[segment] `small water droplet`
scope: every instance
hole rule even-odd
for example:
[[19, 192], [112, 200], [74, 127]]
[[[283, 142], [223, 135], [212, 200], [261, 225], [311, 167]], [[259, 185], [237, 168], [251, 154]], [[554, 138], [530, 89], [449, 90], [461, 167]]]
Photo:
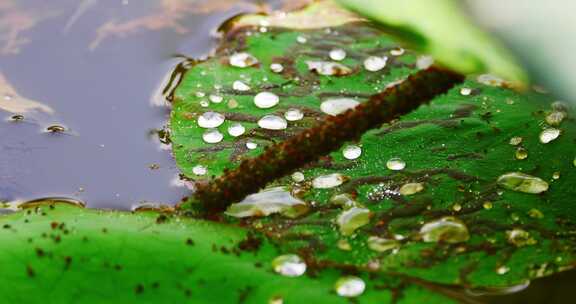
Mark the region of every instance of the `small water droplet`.
[[202, 136], [204, 142], [209, 143], [218, 143], [222, 141], [223, 139], [223, 135], [219, 130], [215, 129], [209, 129], [204, 132]]
[[291, 176], [291, 177], [293, 181], [298, 183], [301, 182], [305, 180], [305, 177], [303, 173], [301, 172], [294, 172]]
[[347, 98], [337, 98], [333, 99], [329, 99], [322, 102], [320, 107], [321, 111], [329, 115], [335, 116], [345, 112], [350, 109], [354, 108], [360, 104], [359, 102], [353, 99]]
[[209, 107], [210, 103], [206, 100], [201, 100], [200, 103], [201, 107]]
[[418, 56], [416, 64], [416, 67], [419, 69], [426, 69], [430, 67], [434, 64], [434, 59], [432, 56], [424, 55], [422, 56]]
[[370, 236], [367, 241], [368, 247], [372, 250], [378, 252], [385, 252], [391, 250], [396, 250], [400, 247], [400, 243], [396, 240], [395, 239], [391, 239], [383, 238], [375, 236]]
[[352, 235], [355, 231], [357, 229], [369, 223], [370, 221], [371, 213], [369, 209], [363, 208], [354, 207], [344, 211], [339, 215], [337, 219], [337, 223], [339, 227], [340, 233], [345, 236]]
[[243, 82], [238, 80], [237, 80], [233, 82], [233, 89], [237, 91], [249, 91], [251, 89], [250, 86], [249, 86]]
[[285, 119], [289, 121], [297, 121], [303, 119], [304, 115], [304, 114], [301, 110], [294, 108], [290, 108], [292, 109], [288, 109], [284, 114]]
[[366, 58], [363, 64], [365, 69], [368, 71], [372, 72], [376, 72], [381, 70], [385, 67], [387, 63], [388, 57], [384, 56], [384, 57], [371, 56], [367, 58]]
[[555, 181], [556, 180], [560, 179], [560, 172], [557, 171], [553, 173], [552, 177]]
[[244, 68], [252, 66], [258, 64], [258, 60], [253, 56], [250, 54], [243, 52], [239, 53], [236, 53], [230, 56], [229, 61], [230, 65], [241, 68]]
[[230, 99], [227, 104], [228, 108], [233, 109], [237, 108], [239, 104], [238, 105], [238, 101], [234, 99]]
[[4, 94], [3, 99], [7, 101], [9, 101], [13, 99], [13, 96], [10, 94]]
[[528, 215], [532, 218], [540, 219], [544, 217], [544, 215], [540, 210], [533, 208], [528, 211]]
[[462, 206], [462, 205], [458, 203], [454, 203], [456, 204], [452, 205], [452, 210], [456, 212], [457, 212], [461, 211], [463, 207]]
[[269, 92], [262, 92], [257, 94], [254, 98], [254, 104], [259, 108], [265, 109], [266, 108], [270, 108], [276, 106], [279, 102], [279, 98], [276, 94]]
[[340, 61], [345, 59], [347, 54], [346, 54], [345, 50], [341, 49], [334, 49], [330, 51], [329, 54], [330, 59], [337, 61]]
[[199, 91], [195, 93], [195, 96], [199, 98], [202, 98], [206, 96], [206, 94], [204, 93], [205, 92]]
[[391, 50], [390, 49], [390, 54], [394, 56], [400, 56], [404, 54], [405, 52], [406, 51], [402, 48], [398, 47], [399, 48], [395, 48]]
[[256, 149], [258, 146], [258, 144], [254, 142], [248, 141], [250, 142], [246, 142], [246, 145], [247, 149], [252, 150]]
[[509, 272], [510, 270], [510, 268], [504, 265], [502, 266], [501, 266], [496, 269], [496, 273], [500, 275], [503, 275]]
[[283, 72], [284, 68], [282, 64], [278, 63], [272, 63], [270, 66], [271, 71], [275, 73], [279, 73]]
[[361, 147], [354, 145], [348, 145], [343, 149], [342, 153], [345, 159], [352, 160], [359, 158], [361, 156], [362, 152], [362, 151]]
[[499, 87], [503, 85], [505, 82], [503, 79], [491, 74], [483, 74], [478, 76], [476, 80], [480, 83], [486, 85]]
[[522, 173], [518, 172], [511, 172], [502, 175], [498, 178], [497, 183], [502, 187], [514, 191], [535, 194], [541, 193], [547, 191], [549, 186], [547, 182], [537, 177]]
[[512, 137], [509, 142], [510, 145], [512, 145], [516, 146], [520, 144], [521, 142], [522, 144], [523, 138], [521, 137]]
[[493, 206], [492, 202], [488, 201], [487, 201], [483, 203], [483, 208], [488, 210], [493, 208]]
[[345, 182], [348, 178], [338, 173], [335, 173], [331, 174], [319, 176], [315, 178], [314, 179], [312, 183], [313, 187], [319, 189], [324, 189], [333, 188], [339, 186]]
[[320, 75], [329, 76], [341, 76], [350, 74], [353, 70], [347, 66], [339, 63], [334, 62], [318, 61], [307, 61], [306, 63], [310, 71], [315, 72]]
[[206, 112], [199, 116], [197, 122], [200, 127], [205, 128], [214, 128], [218, 127], [224, 123], [225, 119], [224, 115], [220, 114], [221, 113], [214, 112], [208, 111], [210, 112]]
[[201, 165], [197, 165], [193, 167], [192, 171], [195, 175], [202, 176], [206, 174], [207, 172], [207, 168], [204, 166]]
[[305, 272], [307, 267], [304, 261], [297, 255], [291, 254], [282, 255], [275, 258], [272, 262], [272, 266], [275, 272], [281, 275], [288, 277], [297, 277], [303, 275]]
[[566, 112], [557, 111], [553, 111], [547, 115], [545, 119], [547, 124], [551, 126], [559, 126], [563, 121], [566, 117]]
[[218, 95], [210, 95], [209, 97], [210, 101], [217, 104], [222, 102], [223, 101], [223, 97]]
[[242, 124], [238, 123], [234, 123], [229, 126], [228, 131], [229, 135], [236, 137], [243, 135], [245, 132], [245, 128]]
[[268, 302], [268, 304], [283, 304], [284, 302], [283, 298], [280, 296], [275, 296], [271, 298]]
[[556, 101], [551, 104], [553, 111], [565, 112], [565, 113], [569, 112], [570, 106], [566, 103], [562, 101]]
[[58, 125], [51, 125], [46, 128], [46, 131], [50, 133], [62, 133], [66, 132], [66, 128], [64, 126]]
[[399, 194], [407, 196], [412, 195], [422, 191], [424, 188], [423, 184], [421, 183], [409, 183], [402, 185], [399, 190]]
[[506, 231], [506, 233], [507, 239], [509, 243], [514, 245], [517, 247], [521, 247], [529, 245], [533, 245], [536, 244], [536, 240], [531, 237], [530, 233], [522, 229], [518, 228], [514, 228], [514, 229]]
[[339, 296], [346, 297], [356, 297], [360, 295], [364, 292], [366, 286], [364, 281], [360, 278], [355, 276], [345, 276], [337, 280], [334, 287], [336, 292]]
[[299, 35], [301, 36], [299, 36], [296, 38], [297, 42], [303, 44], [307, 42], [307, 38], [303, 36]]
[[239, 203], [233, 204], [225, 211], [227, 215], [239, 218], [250, 217], [256, 217], [267, 216], [275, 213], [279, 213], [287, 217], [292, 218], [302, 215], [308, 211], [308, 207], [306, 202], [296, 198], [284, 187], [273, 187], [248, 196]]
[[337, 243], [337, 247], [341, 250], [345, 251], [349, 251], [352, 250], [352, 246], [351, 245], [348, 241], [349, 240], [343, 239], [339, 239]]
[[353, 199], [351, 195], [347, 193], [342, 193], [344, 194], [337, 194], [331, 197], [330, 199], [330, 203], [340, 206], [344, 209], [346, 210], [355, 207], [361, 208], [362, 206]]
[[25, 119], [24, 115], [18, 114], [14, 115], [13, 114], [10, 118], [11, 121], [18, 122], [23, 121]]
[[396, 171], [399, 171], [405, 169], [406, 165], [406, 164], [402, 159], [398, 158], [391, 158], [391, 159], [387, 161], [386, 165], [388, 169]]
[[258, 122], [258, 126], [264, 129], [273, 130], [283, 130], [287, 128], [287, 122], [284, 118], [274, 115], [264, 115]]
[[556, 139], [560, 136], [561, 132], [559, 129], [551, 128], [547, 128], [541, 132], [539, 138], [541, 143], [546, 144], [551, 142]]
[[464, 223], [455, 217], [443, 217], [443, 218], [429, 222], [423, 225], [420, 230], [420, 234], [424, 242], [434, 242], [457, 243], [464, 242], [469, 239], [469, 231]]
[[465, 87], [460, 89], [460, 94], [463, 96], [467, 96], [471, 95], [471, 94], [473, 90], [470, 88]]
[[516, 150], [515, 154], [515, 158], [519, 160], [523, 160], [527, 158], [528, 156], [528, 152], [525, 148], [521, 147], [518, 147]]

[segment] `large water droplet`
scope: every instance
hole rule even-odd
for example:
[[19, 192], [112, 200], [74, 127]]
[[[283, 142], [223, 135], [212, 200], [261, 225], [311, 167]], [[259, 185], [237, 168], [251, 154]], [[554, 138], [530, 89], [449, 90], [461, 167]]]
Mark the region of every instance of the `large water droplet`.
[[429, 222], [423, 225], [420, 230], [420, 235], [425, 242], [434, 242], [457, 243], [464, 242], [469, 239], [469, 231], [463, 222], [454, 217], [443, 217], [443, 218]]
[[253, 56], [250, 54], [243, 52], [239, 53], [236, 53], [230, 56], [229, 61], [230, 65], [241, 68], [244, 68], [258, 64], [258, 60]]
[[396, 240], [395, 239], [391, 239], [383, 238], [375, 236], [372, 236], [368, 238], [367, 243], [368, 247], [372, 250], [378, 252], [385, 252], [391, 250], [396, 250], [400, 247], [400, 243]]
[[347, 98], [337, 98], [333, 99], [329, 99], [322, 102], [320, 107], [321, 111], [327, 114], [335, 116], [340, 114], [350, 109], [354, 108], [360, 104], [359, 102], [353, 99]]
[[340, 61], [345, 59], [347, 54], [346, 54], [345, 50], [341, 49], [334, 49], [330, 51], [329, 54], [330, 59], [337, 61]]
[[236, 137], [243, 135], [245, 132], [245, 128], [242, 124], [238, 123], [234, 123], [229, 126], [228, 131], [229, 135]]
[[209, 129], [204, 132], [202, 136], [203, 140], [207, 143], [218, 143], [222, 141], [223, 139], [223, 135], [219, 130], [215, 129]]
[[244, 200], [239, 203], [233, 204], [227, 209], [226, 214], [235, 217], [240, 218], [258, 216], [267, 216], [274, 213], [280, 213], [287, 217], [293, 218], [301, 215], [308, 211], [307, 203], [296, 198], [283, 187], [275, 187], [273, 188], [266, 189], [258, 193], [247, 196]]
[[254, 97], [254, 101], [255, 105], [259, 108], [270, 108], [276, 106], [279, 102], [279, 98], [276, 94], [269, 92], [262, 92], [258, 94]]
[[221, 113], [214, 112], [208, 111], [210, 112], [206, 112], [199, 116], [197, 121], [199, 126], [203, 128], [214, 128], [218, 127], [224, 123], [225, 119], [224, 115], [220, 114]]
[[369, 209], [354, 207], [344, 211], [339, 215], [337, 219], [337, 223], [339, 227], [340, 233], [345, 236], [348, 236], [354, 234], [355, 230], [369, 223], [370, 221], [371, 213]]
[[287, 122], [284, 118], [274, 115], [264, 115], [258, 122], [258, 126], [264, 129], [275, 130], [283, 130], [287, 128]]
[[303, 275], [305, 272], [307, 267], [304, 261], [297, 255], [292, 254], [283, 255], [279, 256], [272, 261], [272, 266], [275, 272], [284, 276], [291, 277], [297, 277]]
[[237, 81], [239, 80], [233, 82], [233, 89], [237, 91], [249, 91], [251, 89], [248, 85], [241, 81]]
[[347, 177], [343, 176], [344, 175], [337, 173], [332, 174], [319, 176], [315, 178], [314, 179], [312, 183], [313, 187], [319, 189], [326, 189], [333, 188], [339, 186], [344, 183], [347, 179]]
[[388, 57], [384, 56], [384, 57], [371, 56], [367, 58], [366, 58], [363, 64], [365, 69], [368, 71], [373, 72], [379, 71], [386, 67]]
[[193, 167], [192, 171], [195, 175], [202, 176], [206, 174], [207, 172], [207, 168], [205, 166], [199, 165], [195, 165], [197, 166]]
[[556, 139], [560, 136], [561, 132], [559, 129], [551, 128], [550, 128], [543, 130], [540, 134], [539, 139], [540, 137], [540, 142], [544, 144], [550, 143], [552, 141]]
[[424, 187], [422, 183], [409, 183], [402, 185], [399, 190], [399, 193], [402, 195], [408, 196], [420, 192], [424, 189]]
[[342, 64], [334, 62], [318, 61], [307, 61], [306, 63], [310, 71], [318, 73], [319, 75], [330, 76], [340, 76], [347, 75], [352, 73], [352, 69]]
[[501, 175], [496, 182], [501, 186], [507, 189], [520, 192], [535, 194], [541, 193], [547, 191], [549, 186], [547, 182], [537, 177], [522, 173], [518, 172], [512, 172]]
[[345, 147], [342, 152], [343, 156], [347, 159], [352, 160], [356, 159], [360, 157], [362, 153], [362, 149], [358, 146], [354, 145], [349, 145]]
[[398, 158], [391, 158], [391, 159], [387, 161], [386, 165], [388, 169], [392, 170], [397, 171], [403, 170], [406, 166], [406, 164], [402, 159]]
[[304, 115], [302, 111], [298, 109], [294, 108], [291, 108], [284, 113], [284, 117], [289, 121], [297, 121], [303, 119]]
[[506, 233], [507, 239], [509, 243], [514, 245], [517, 247], [521, 247], [529, 245], [533, 245], [536, 244], [536, 240], [531, 237], [530, 233], [522, 229], [518, 228], [514, 228], [514, 229], [506, 231]]
[[339, 296], [346, 297], [356, 297], [360, 295], [364, 292], [366, 286], [364, 281], [360, 278], [355, 276], [346, 276], [337, 280], [334, 287], [336, 292]]

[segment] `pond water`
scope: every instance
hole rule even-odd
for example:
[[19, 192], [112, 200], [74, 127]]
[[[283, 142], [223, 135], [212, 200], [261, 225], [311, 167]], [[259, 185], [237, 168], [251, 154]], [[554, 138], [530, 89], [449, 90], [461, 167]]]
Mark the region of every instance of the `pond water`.
[[[171, 203], [179, 201], [186, 193], [186, 189], [173, 186], [172, 181], [179, 174], [170, 153], [161, 149], [155, 136], [149, 136], [150, 131], [163, 126], [169, 112], [169, 108], [152, 105], [152, 100], [164, 77], [182, 58], [175, 58], [176, 53], [195, 58], [206, 54], [214, 47], [216, 40], [210, 35], [221, 22], [238, 13], [279, 7], [278, 1], [264, 2], [249, 1], [157, 0], [53, 0], [0, 0], [0, 107], [0, 200], [26, 200], [49, 196], [73, 197], [85, 201], [89, 207], [127, 209], [142, 202]], [[11, 113], [3, 110], [11, 100], [16, 98], [36, 101], [53, 110], [53, 114], [42, 113], [24, 114], [24, 121], [10, 121]], [[50, 134], [43, 131], [52, 124], [64, 125], [68, 130], [62, 134]]]

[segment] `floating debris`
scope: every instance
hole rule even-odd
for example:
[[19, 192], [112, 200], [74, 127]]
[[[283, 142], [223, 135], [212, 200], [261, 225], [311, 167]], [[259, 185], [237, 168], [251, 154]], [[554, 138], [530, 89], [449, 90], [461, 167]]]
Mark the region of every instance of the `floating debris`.
[[276, 63], [272, 63], [270, 66], [271, 71], [275, 73], [279, 73], [283, 72], [284, 68], [282, 64]]
[[223, 101], [223, 97], [219, 95], [210, 95], [209, 97], [210, 101], [217, 104], [222, 102]]
[[333, 99], [328, 99], [322, 102], [320, 106], [321, 111], [329, 115], [335, 116], [345, 112], [350, 109], [354, 108], [360, 104], [359, 102], [353, 99], [349, 98], [337, 98]]
[[214, 143], [218, 143], [222, 141], [224, 136], [223, 135], [219, 130], [215, 129], [211, 129], [207, 130], [203, 133], [202, 138], [204, 141], [204, 142], [213, 144]]
[[236, 53], [230, 56], [229, 60], [229, 64], [236, 67], [243, 68], [253, 66], [258, 64], [258, 60], [253, 56], [250, 54], [243, 52], [239, 53]]
[[233, 82], [233, 89], [236, 91], [240, 91], [245, 92], [243, 91], [248, 91], [251, 89], [250, 86], [249, 86], [243, 82], [238, 80], [237, 80]]
[[313, 181], [312, 184], [313, 187], [319, 189], [326, 189], [333, 188], [339, 186], [349, 179], [348, 178], [341, 174], [337, 173], [333, 173], [333, 174], [324, 175], [316, 177]]
[[334, 60], [335, 61], [340, 61], [345, 59], [347, 55], [345, 50], [341, 49], [334, 49], [330, 51], [329, 54], [330, 59]]
[[387, 161], [386, 165], [388, 169], [395, 171], [399, 171], [405, 169], [406, 165], [406, 164], [402, 159], [398, 158], [391, 158], [391, 159]]
[[254, 98], [254, 104], [259, 108], [265, 109], [267, 108], [271, 108], [275, 106], [279, 103], [279, 98], [276, 94], [269, 92], [262, 92], [257, 94]]
[[366, 58], [363, 64], [365, 69], [368, 71], [372, 72], [376, 72], [381, 70], [385, 67], [387, 63], [388, 57], [384, 56], [385, 57], [371, 56], [367, 58]]
[[344, 211], [339, 215], [337, 219], [337, 223], [339, 227], [340, 233], [345, 236], [351, 235], [359, 228], [370, 223], [371, 213], [369, 209], [363, 208], [354, 207]]
[[420, 234], [424, 242], [436, 242], [455, 243], [466, 242], [469, 238], [469, 232], [465, 224], [457, 218], [448, 216], [440, 219], [429, 222], [423, 225], [420, 230]]
[[216, 112], [209, 111], [204, 113], [199, 116], [197, 122], [200, 127], [205, 128], [216, 128], [223, 124], [225, 120], [225, 116], [221, 114]]
[[348, 145], [343, 149], [342, 153], [345, 159], [352, 160], [359, 158], [361, 156], [362, 152], [362, 148], [356, 145]]
[[195, 175], [202, 176], [206, 174], [207, 172], [207, 168], [205, 166], [199, 165], [195, 165], [197, 166], [193, 167], [192, 171]]
[[399, 190], [400, 194], [403, 195], [407, 196], [415, 194], [422, 191], [424, 189], [424, 185], [421, 183], [408, 183], [403, 185], [402, 185]]
[[384, 252], [392, 250], [397, 250], [400, 246], [400, 242], [399, 242], [395, 239], [391, 239], [383, 238], [375, 236], [370, 236], [367, 241], [368, 248], [369, 248], [374, 251], [379, 252]]
[[558, 138], [560, 136], [561, 132], [559, 129], [553, 128], [547, 128], [541, 132], [539, 137], [541, 143], [546, 144], [551, 142]]
[[528, 156], [528, 152], [525, 148], [521, 147], [518, 147], [516, 150], [515, 154], [515, 158], [519, 160], [523, 160], [527, 158]]
[[514, 245], [517, 247], [521, 247], [529, 245], [533, 245], [537, 243], [537, 241], [531, 237], [530, 233], [522, 229], [518, 228], [514, 228], [514, 229], [506, 231], [506, 233], [507, 239], [509, 243]]
[[229, 135], [236, 137], [240, 136], [244, 134], [246, 130], [244, 126], [240, 123], [234, 123], [229, 126], [228, 131]]
[[264, 115], [258, 122], [258, 126], [264, 129], [273, 130], [283, 130], [287, 128], [287, 122], [284, 118], [274, 115]]
[[306, 271], [307, 266], [305, 262], [297, 255], [293, 254], [288, 254], [286, 255], [282, 255], [275, 258], [272, 262], [272, 266], [274, 271], [279, 274], [288, 277], [297, 277], [303, 275]]
[[515, 191], [520, 192], [535, 194], [541, 193], [547, 191], [549, 187], [548, 183], [540, 178], [519, 172], [512, 172], [501, 175], [497, 180], [497, 183], [501, 186], [507, 189]]
[[248, 196], [244, 200], [239, 203], [233, 204], [229, 207], [225, 213], [230, 216], [239, 218], [250, 217], [258, 217], [267, 216], [274, 213], [279, 213], [286, 217], [293, 218], [300, 216], [308, 211], [308, 207], [305, 202], [296, 198], [284, 187], [273, 187]]
[[288, 109], [284, 114], [285, 119], [288, 121], [296, 121], [300, 120], [304, 118], [304, 114], [300, 109], [292, 108], [290, 109]]
[[524, 138], [520, 137], [515, 136], [517, 137], [512, 137], [509, 142], [510, 145], [516, 146], [520, 144], [521, 143], [522, 143], [523, 139]]
[[366, 286], [364, 281], [360, 278], [355, 276], [345, 276], [337, 280], [334, 286], [336, 292], [339, 296], [346, 297], [356, 297], [360, 295], [364, 292]]
[[318, 73], [319, 75], [330, 76], [342, 76], [347, 75], [352, 73], [352, 69], [342, 64], [334, 62], [320, 61], [307, 61], [306, 63], [310, 71]]

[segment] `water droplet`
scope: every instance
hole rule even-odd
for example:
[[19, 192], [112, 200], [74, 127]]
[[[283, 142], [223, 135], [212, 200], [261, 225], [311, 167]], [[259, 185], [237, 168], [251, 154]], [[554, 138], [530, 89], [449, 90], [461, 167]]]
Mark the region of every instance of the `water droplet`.
[[241, 81], [236, 80], [236, 81], [233, 82], [233, 89], [237, 91], [249, 91], [251, 89], [248, 85]]
[[270, 66], [271, 71], [275, 73], [279, 73], [283, 72], [284, 68], [282, 64], [278, 63], [272, 63]]
[[257, 94], [254, 98], [254, 102], [257, 107], [262, 109], [269, 108], [276, 106], [279, 102], [279, 98], [276, 94], [269, 92], [262, 92]]
[[210, 95], [209, 97], [210, 101], [217, 104], [222, 102], [223, 101], [223, 97], [218, 95]]
[[352, 160], [359, 158], [360, 157], [362, 153], [362, 149], [358, 146], [354, 145], [348, 145], [343, 149], [342, 153], [345, 159]]
[[337, 221], [341, 235], [348, 236], [353, 234], [355, 230], [369, 223], [370, 221], [371, 214], [370, 210], [363, 208], [354, 207], [344, 211], [338, 216]]
[[465, 87], [460, 89], [460, 94], [463, 96], [467, 96], [471, 95], [471, 94], [473, 90], [471, 88], [467, 88]]
[[264, 129], [275, 130], [283, 130], [287, 128], [287, 122], [284, 118], [274, 115], [264, 115], [258, 122], [258, 126]]
[[483, 203], [483, 208], [487, 210], [492, 209], [493, 207], [493, 206], [492, 202], [488, 201], [487, 201]]
[[500, 275], [503, 275], [509, 272], [510, 270], [510, 268], [504, 265], [502, 266], [501, 266], [496, 269], [496, 273]]
[[346, 54], [345, 50], [341, 49], [334, 49], [330, 51], [329, 54], [330, 59], [337, 61], [340, 61], [345, 59], [347, 54]]
[[18, 114], [14, 115], [13, 114], [10, 118], [11, 121], [18, 122], [23, 121], [25, 119], [24, 115]]
[[50, 133], [62, 133], [66, 132], [66, 128], [64, 126], [58, 125], [51, 125], [46, 128], [46, 131]]
[[329, 115], [335, 116], [354, 108], [360, 104], [359, 102], [353, 99], [347, 98], [337, 98], [333, 99], [329, 99], [322, 102], [320, 107], [321, 111]]
[[205, 166], [199, 165], [195, 165], [197, 166], [193, 167], [192, 171], [195, 175], [202, 176], [206, 174], [207, 172], [207, 168]]
[[365, 288], [365, 282], [361, 278], [354, 276], [345, 276], [337, 280], [334, 287], [336, 292], [339, 296], [346, 297], [356, 297], [360, 295], [364, 292]]
[[544, 215], [540, 210], [533, 208], [528, 211], [528, 215], [532, 218], [540, 219], [544, 217]]
[[282, 255], [275, 258], [272, 262], [272, 266], [275, 272], [281, 275], [288, 277], [297, 277], [303, 275], [305, 272], [307, 267], [304, 261], [297, 255], [291, 254]]
[[299, 36], [296, 38], [297, 42], [303, 44], [307, 42], [307, 38], [303, 36], [299, 35], [301, 36]]
[[418, 56], [416, 64], [416, 67], [419, 69], [426, 69], [433, 65], [434, 64], [434, 60], [432, 56], [425, 55], [423, 56]]
[[346, 210], [355, 207], [361, 208], [362, 206], [353, 199], [351, 195], [347, 193], [342, 193], [344, 194], [337, 194], [331, 197], [330, 199], [330, 203], [341, 206], [342, 208]]
[[202, 136], [204, 142], [209, 143], [218, 143], [223, 140], [223, 135], [219, 130], [215, 129], [209, 129], [204, 132]]
[[552, 178], [555, 180], [558, 180], [560, 177], [560, 172], [556, 171], [557, 172], [553, 172]]
[[497, 183], [504, 188], [515, 191], [527, 193], [536, 194], [541, 193], [547, 191], [549, 186], [547, 182], [537, 177], [522, 173], [518, 172], [512, 172], [501, 175], [498, 179]]
[[227, 209], [226, 214], [235, 217], [239, 218], [259, 216], [267, 216], [274, 213], [279, 213], [287, 217], [293, 218], [301, 215], [307, 212], [308, 210], [307, 204], [303, 201], [296, 198], [284, 187], [273, 187], [248, 196], [239, 203], [233, 204]]
[[245, 132], [245, 128], [242, 124], [238, 123], [234, 123], [229, 126], [228, 131], [229, 135], [236, 137], [243, 135]]
[[268, 304], [283, 304], [284, 302], [283, 298], [280, 296], [275, 296], [271, 298], [268, 302]]
[[294, 108], [290, 108], [292, 109], [288, 109], [284, 114], [285, 119], [289, 121], [297, 121], [303, 119], [304, 115], [302, 111], [298, 109]]
[[562, 101], [556, 101], [552, 103], [551, 106], [554, 111], [565, 112], [569, 112], [570, 106], [564, 102]]
[[387, 161], [386, 165], [388, 169], [396, 171], [403, 170], [406, 166], [406, 164], [402, 159], [398, 158], [391, 158], [391, 159]]
[[566, 113], [565, 112], [557, 111], [553, 111], [547, 115], [545, 119], [547, 124], [551, 126], [559, 126], [563, 121], [566, 117]]
[[521, 247], [529, 245], [533, 245], [536, 244], [536, 240], [531, 237], [530, 233], [522, 229], [518, 228], [514, 228], [514, 229], [506, 231], [506, 233], [507, 239], [509, 243], [514, 245], [517, 247]]
[[528, 152], [525, 148], [521, 147], [518, 147], [516, 150], [515, 154], [515, 158], [519, 160], [523, 160], [527, 158], [528, 156]]
[[396, 240], [395, 239], [391, 239], [383, 238], [375, 236], [370, 236], [367, 241], [368, 247], [372, 250], [378, 252], [385, 252], [391, 250], [396, 250], [400, 247], [400, 243]]
[[307, 61], [306, 63], [310, 71], [318, 73], [319, 75], [330, 76], [340, 76], [347, 75], [352, 73], [352, 69], [342, 64], [334, 62], [318, 61]]
[[530, 281], [528, 280], [524, 282], [516, 285], [508, 286], [486, 287], [477, 287], [473, 289], [466, 289], [466, 293], [470, 295], [475, 297], [484, 296], [499, 296], [512, 294], [520, 292], [526, 289], [530, 286]]
[[337, 243], [337, 247], [341, 250], [345, 251], [349, 251], [352, 250], [352, 246], [351, 245], [348, 241], [349, 240], [343, 239], [339, 239]]
[[202, 98], [206, 96], [207, 95], [203, 92], [199, 91], [195, 93], [195, 96], [199, 98]]
[[7, 101], [9, 101], [13, 99], [13, 96], [10, 94], [4, 94], [3, 99]]
[[246, 145], [247, 149], [252, 150], [256, 149], [258, 146], [258, 144], [250, 141], [245, 143], [247, 144]]
[[391, 50], [390, 49], [390, 54], [394, 56], [400, 56], [404, 54], [405, 52], [405, 50], [404, 49], [399, 47], [400, 48], [395, 48]]
[[424, 187], [422, 183], [409, 183], [402, 185], [399, 190], [400, 194], [403, 195], [407, 196], [412, 195], [416, 193], [421, 192], [424, 188]]
[[200, 103], [201, 107], [209, 107], [210, 103], [206, 100], [201, 100]]
[[505, 82], [503, 79], [491, 74], [483, 74], [478, 76], [476, 80], [480, 83], [486, 85], [499, 87], [503, 85]]
[[305, 177], [303, 173], [301, 172], [294, 172], [291, 176], [291, 177], [293, 181], [298, 183], [301, 182], [305, 180]]
[[463, 222], [454, 217], [443, 217], [443, 218], [429, 222], [423, 225], [420, 230], [420, 234], [425, 242], [434, 242], [457, 243], [464, 242], [469, 239], [469, 231]]
[[551, 128], [550, 128], [543, 130], [540, 134], [540, 142], [544, 144], [550, 143], [552, 141], [556, 139], [560, 136], [561, 132], [559, 129]]
[[238, 105], [238, 101], [234, 99], [230, 99], [227, 104], [228, 108], [233, 109], [237, 108], [239, 104]]
[[345, 182], [348, 178], [338, 173], [333, 173], [335, 174], [331, 174], [319, 176], [315, 178], [314, 179], [312, 183], [313, 187], [319, 189], [324, 189], [333, 188], [339, 186]]
[[456, 212], [458, 212], [462, 210], [462, 205], [458, 203], [456, 203], [452, 206], [452, 210]]
[[218, 127], [224, 123], [225, 119], [224, 115], [220, 114], [221, 113], [214, 112], [208, 111], [210, 112], [206, 112], [199, 116], [197, 121], [199, 126], [203, 128], [214, 128]]
[[520, 144], [521, 142], [522, 144], [523, 138], [521, 137], [512, 137], [509, 142], [510, 145], [514, 145], [515, 146]]
[[386, 67], [388, 57], [384, 56], [384, 57], [371, 56], [367, 58], [366, 58], [363, 64], [365, 69], [368, 71], [373, 72], [379, 71]]
[[243, 68], [249, 67], [258, 64], [258, 60], [253, 56], [250, 54], [243, 52], [239, 53], [236, 53], [230, 56], [229, 60], [229, 64], [236, 67]]

